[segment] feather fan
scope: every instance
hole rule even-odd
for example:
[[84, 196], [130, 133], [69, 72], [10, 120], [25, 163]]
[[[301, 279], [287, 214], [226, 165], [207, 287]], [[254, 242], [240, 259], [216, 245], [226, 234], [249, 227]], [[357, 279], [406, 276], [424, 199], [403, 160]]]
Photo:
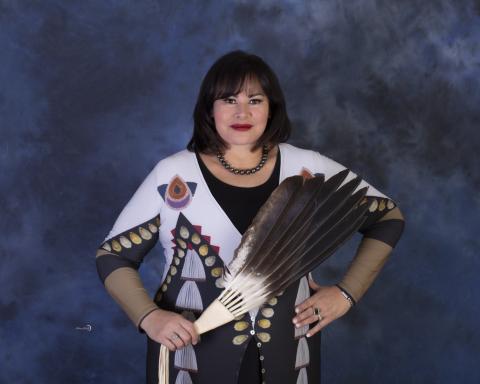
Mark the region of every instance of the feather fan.
[[[301, 176], [292, 176], [287, 178], [276, 188], [257, 214], [244, 234], [231, 262], [224, 270], [225, 288], [217, 299], [213, 301], [210, 305], [194, 323], [197, 332], [201, 334], [226, 323], [247, 311], [257, 308], [316, 267], [332, 254], [357, 231], [365, 219], [368, 204], [360, 204], [366, 193], [368, 186], [354, 192], [361, 182], [360, 178], [356, 177], [342, 185], [350, 171], [346, 169], [325, 180], [323, 175], [305, 179]], [[168, 383], [168, 365], [161, 361], [161, 383]], [[168, 350], [162, 344], [163, 354], [159, 360], [168, 358]]]

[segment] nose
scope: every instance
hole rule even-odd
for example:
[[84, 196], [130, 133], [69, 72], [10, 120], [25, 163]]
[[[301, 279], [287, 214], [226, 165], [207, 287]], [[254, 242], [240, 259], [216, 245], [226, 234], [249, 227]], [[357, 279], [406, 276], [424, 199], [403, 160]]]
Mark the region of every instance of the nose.
[[238, 103], [236, 107], [236, 109], [235, 113], [236, 117], [241, 117], [248, 116], [250, 113], [250, 111], [248, 103]]

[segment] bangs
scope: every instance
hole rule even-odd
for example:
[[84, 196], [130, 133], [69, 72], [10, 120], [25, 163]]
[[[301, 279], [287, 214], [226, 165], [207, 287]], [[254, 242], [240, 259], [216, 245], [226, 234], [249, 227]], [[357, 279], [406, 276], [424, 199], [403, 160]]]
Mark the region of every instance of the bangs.
[[257, 73], [251, 68], [242, 71], [242, 68], [228, 68], [228, 70], [220, 74], [219, 78], [215, 83], [215, 87], [213, 90], [213, 100], [225, 98], [236, 95], [242, 91], [248, 83], [258, 83], [261, 87], [263, 92], [265, 92], [265, 88], [261, 83], [259, 74]]

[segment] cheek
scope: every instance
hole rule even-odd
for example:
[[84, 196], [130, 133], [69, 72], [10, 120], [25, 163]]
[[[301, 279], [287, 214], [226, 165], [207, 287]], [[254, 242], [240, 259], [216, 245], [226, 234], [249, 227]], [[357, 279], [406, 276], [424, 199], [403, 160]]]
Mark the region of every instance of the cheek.
[[269, 106], [268, 104], [266, 105], [259, 111], [262, 115], [263, 116], [268, 117], [269, 113]]
[[267, 121], [268, 119], [269, 112], [268, 108], [265, 108], [258, 111], [257, 112], [257, 119]]
[[219, 121], [225, 120], [226, 116], [226, 112], [224, 109], [220, 108], [214, 108], [212, 112], [213, 117], [216, 122], [221, 122]]
[[211, 115], [213, 118], [217, 117], [217, 116], [219, 113], [219, 109], [220, 109], [218, 105], [218, 103], [219, 102], [215, 101], [212, 106]]

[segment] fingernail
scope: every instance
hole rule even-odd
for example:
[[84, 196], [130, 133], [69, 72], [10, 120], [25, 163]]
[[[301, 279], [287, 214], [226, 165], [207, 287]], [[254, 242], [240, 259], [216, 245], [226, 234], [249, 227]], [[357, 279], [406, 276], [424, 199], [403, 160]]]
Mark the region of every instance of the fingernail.
[[295, 312], [298, 313], [299, 313], [299, 308], [295, 308]]
[[299, 324], [295, 324], [295, 327], [298, 328], [301, 326]]
[[311, 335], [312, 334], [308, 333], [307, 332], [306, 337], [310, 338], [308, 337], [311, 337]]

